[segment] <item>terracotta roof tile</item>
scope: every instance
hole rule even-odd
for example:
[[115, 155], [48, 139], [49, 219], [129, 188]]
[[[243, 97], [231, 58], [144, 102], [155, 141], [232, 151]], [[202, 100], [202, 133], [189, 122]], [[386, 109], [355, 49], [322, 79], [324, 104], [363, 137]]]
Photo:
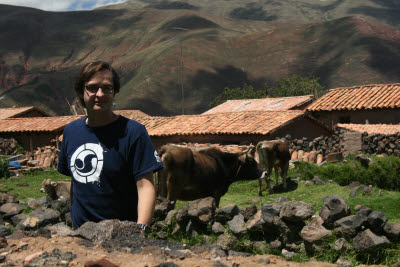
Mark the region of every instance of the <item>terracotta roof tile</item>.
[[150, 136], [186, 135], [215, 134], [268, 134], [288, 123], [291, 121], [304, 115], [304, 111], [293, 110], [289, 111], [254, 111], [232, 112], [202, 115], [183, 115], [172, 117], [149, 117], [138, 119], [138, 121], [146, 126]]
[[400, 83], [393, 84], [380, 84], [366, 85], [342, 88], [331, 89], [328, 93], [318, 99], [307, 108], [308, 111], [320, 111], [343, 110], [356, 110], [363, 109], [386, 108], [400, 108]]
[[274, 98], [251, 99], [233, 100], [229, 100], [203, 113], [203, 115], [207, 114], [211, 114], [223, 112], [248, 111], [279, 111], [295, 109], [298, 107], [308, 103], [311, 103], [312, 99], [312, 95], [306, 95], [304, 96]]
[[26, 107], [8, 108], [0, 108], [0, 119], [3, 119], [15, 117], [31, 110], [35, 110], [34, 109], [41, 111], [40, 112], [45, 114], [44, 112], [32, 106], [28, 106], [30, 107]]
[[70, 116], [48, 117], [41, 117], [19, 118], [11, 118], [0, 120], [0, 132], [4, 133], [7, 132], [48, 132], [57, 131], [63, 129], [68, 123], [84, 116]]
[[399, 132], [400, 132], [400, 125], [380, 124], [337, 124], [336, 127], [337, 127], [357, 132], [362, 132], [360, 133], [366, 132], [369, 134], [393, 134]]
[[137, 120], [137, 118], [143, 117], [145, 116], [149, 116], [149, 115], [139, 110], [114, 110], [113, 112], [119, 115], [121, 115], [125, 117], [130, 119]]

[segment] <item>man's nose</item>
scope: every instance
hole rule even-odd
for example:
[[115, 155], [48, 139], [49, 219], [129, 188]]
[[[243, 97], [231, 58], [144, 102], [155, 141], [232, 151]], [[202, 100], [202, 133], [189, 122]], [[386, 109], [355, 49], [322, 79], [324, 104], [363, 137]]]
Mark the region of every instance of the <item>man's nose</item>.
[[99, 88], [98, 89], [96, 93], [96, 96], [103, 96], [104, 94], [104, 93], [101, 87]]

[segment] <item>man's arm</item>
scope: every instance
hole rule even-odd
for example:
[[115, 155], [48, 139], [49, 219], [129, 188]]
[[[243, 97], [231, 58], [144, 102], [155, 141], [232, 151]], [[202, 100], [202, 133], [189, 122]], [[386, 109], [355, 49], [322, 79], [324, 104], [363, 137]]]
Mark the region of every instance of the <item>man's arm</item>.
[[138, 217], [137, 224], [143, 224], [150, 225], [152, 217], [155, 201], [156, 194], [155, 189], [153, 183], [153, 174], [154, 173], [150, 172], [137, 180], [136, 182], [138, 194]]

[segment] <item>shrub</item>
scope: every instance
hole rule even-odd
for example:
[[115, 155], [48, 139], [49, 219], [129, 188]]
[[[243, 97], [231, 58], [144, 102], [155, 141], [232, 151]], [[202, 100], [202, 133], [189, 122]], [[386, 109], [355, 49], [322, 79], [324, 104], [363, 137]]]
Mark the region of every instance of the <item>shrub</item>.
[[6, 178], [10, 177], [10, 173], [8, 169], [8, 159], [4, 157], [0, 157], [0, 178]]
[[400, 191], [400, 158], [392, 156], [380, 158], [373, 157], [374, 162], [367, 168], [363, 167], [359, 162], [350, 157], [346, 158], [346, 161], [334, 164], [330, 163], [327, 163], [320, 167], [308, 162], [300, 162], [296, 163], [295, 172], [303, 178], [301, 179], [310, 180], [315, 176], [319, 176], [322, 180], [333, 180], [343, 186], [347, 185], [354, 181], [357, 181], [366, 185], [373, 185], [383, 189]]

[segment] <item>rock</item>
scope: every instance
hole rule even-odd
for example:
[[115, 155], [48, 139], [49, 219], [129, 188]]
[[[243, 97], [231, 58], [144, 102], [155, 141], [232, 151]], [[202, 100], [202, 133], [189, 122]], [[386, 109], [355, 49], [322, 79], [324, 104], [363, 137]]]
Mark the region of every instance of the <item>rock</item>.
[[352, 189], [357, 188], [361, 185], [360, 182], [356, 181], [354, 181], [350, 183], [346, 188], [348, 189]]
[[[334, 226], [338, 232], [345, 236], [352, 237], [356, 236], [357, 232], [357, 231], [361, 229], [361, 225], [355, 223], [357, 215], [351, 215], [342, 218], [336, 221], [335, 220]], [[366, 217], [364, 221], [366, 222]]]
[[265, 222], [262, 218], [262, 211], [260, 210], [251, 218], [245, 223], [245, 228], [248, 230], [252, 230], [257, 229], [262, 230]]
[[353, 247], [352, 246], [350, 243], [349, 244], [345, 238], [338, 238], [331, 246], [331, 248], [336, 251], [340, 251], [342, 252], [348, 250], [349, 250]]
[[39, 208], [32, 212], [31, 217], [35, 217], [39, 219], [38, 226], [39, 224], [39, 227], [45, 226], [49, 224], [51, 224], [58, 223], [60, 220], [60, 212], [56, 211], [56, 210], [40, 207]]
[[223, 224], [230, 220], [232, 220], [232, 218], [240, 213], [240, 211], [237, 205], [233, 204], [229, 204], [219, 209], [217, 209], [215, 216], [215, 220], [218, 222], [223, 223]]
[[252, 245], [252, 247], [256, 250], [257, 250], [263, 254], [264, 254], [266, 249], [267, 243], [266, 241], [254, 241]]
[[303, 222], [292, 222], [280, 220], [279, 219], [278, 224], [279, 231], [276, 231], [278, 235], [281, 234], [282, 238], [282, 242], [287, 245], [287, 244], [292, 243], [296, 243], [303, 240], [302, 239], [300, 235], [301, 231], [305, 225], [305, 223]]
[[106, 259], [102, 259], [94, 261], [89, 261], [84, 264], [85, 267], [118, 267], [118, 265], [114, 264]]
[[9, 235], [11, 234], [11, 230], [7, 227], [3, 225], [0, 225], [0, 237], [4, 237]]
[[217, 239], [217, 240], [216, 244], [220, 246], [225, 249], [230, 249], [234, 248], [234, 247], [238, 241], [238, 239], [234, 236], [226, 232], [224, 234], [220, 235]]
[[270, 225], [274, 224], [274, 220], [275, 221], [280, 218], [279, 217], [283, 204], [262, 204], [261, 211], [262, 209], [262, 218], [264, 221], [265, 222]]
[[16, 215], [12, 217], [11, 216], [11, 221], [14, 226], [18, 225], [19, 222], [24, 220], [30, 216], [27, 214], [18, 214]]
[[0, 213], [3, 217], [3, 219], [7, 219], [22, 212], [24, 209], [24, 207], [22, 205], [14, 203], [5, 203], [7, 204], [3, 204], [0, 208]]
[[41, 206], [45, 206], [48, 202], [49, 198], [46, 196], [44, 196], [44, 197], [36, 199], [26, 199], [26, 203], [28, 207], [32, 209], [36, 209]]
[[302, 238], [306, 241], [310, 243], [315, 243], [315, 242], [325, 238], [326, 237], [331, 235], [331, 231], [329, 231], [322, 226], [323, 222], [322, 218], [318, 216], [319, 217], [313, 217], [310, 221], [308, 225], [304, 226], [300, 234]]
[[359, 211], [363, 209], [370, 209], [366, 206], [362, 205], [357, 205], [353, 208], [357, 211]]
[[351, 192], [349, 196], [351, 198], [355, 197], [357, 193], [360, 188], [361, 187], [357, 187], [355, 188], [351, 191]]
[[294, 257], [296, 254], [295, 252], [291, 252], [285, 249], [283, 249], [281, 253], [282, 253], [282, 254], [286, 259], [290, 259]]
[[169, 211], [164, 221], [165, 221], [166, 225], [169, 226], [172, 224], [172, 220], [176, 215], [179, 212], [176, 210], [172, 210], [170, 211]]
[[384, 226], [383, 230], [386, 237], [393, 242], [398, 242], [400, 239], [400, 224], [398, 223], [388, 223]]
[[257, 206], [255, 205], [251, 205], [251, 206], [244, 208], [240, 211], [243, 216], [244, 216], [245, 222], [251, 218], [252, 217], [257, 213]]
[[384, 236], [380, 236], [376, 235], [369, 229], [366, 230], [360, 233], [354, 238], [353, 243], [354, 248], [359, 252], [371, 252], [376, 249], [381, 248], [383, 248], [390, 244], [390, 241]]
[[228, 225], [231, 231], [235, 234], [241, 234], [245, 232], [246, 230], [245, 226], [244, 219], [243, 215], [239, 214], [240, 215], [233, 216], [235, 217], [231, 220], [227, 222]]
[[105, 220], [98, 223], [92, 222], [87, 222], [83, 224], [80, 228], [76, 230], [77, 235], [81, 237], [100, 244], [113, 239], [121, 237], [132, 236], [138, 239], [143, 239], [140, 233], [140, 231], [135, 222], [128, 221], [110, 220]]
[[321, 185], [325, 185], [325, 183], [320, 177], [316, 176], [314, 176], [313, 180], [314, 184]]
[[4, 237], [0, 237], [0, 249], [6, 248], [8, 245], [7, 239]]
[[284, 203], [289, 201], [287, 196], [283, 196], [283, 197], [276, 198], [275, 201], [277, 203]]
[[64, 253], [60, 250], [56, 248], [50, 253], [44, 251], [42, 255], [41, 255], [33, 259], [31, 263], [32, 266], [68, 266], [70, 261], [71, 261], [76, 258], [76, 255], [70, 252], [66, 252]]
[[319, 165], [323, 163], [323, 155], [322, 154], [318, 154], [317, 157], [317, 159], [316, 164]]
[[374, 233], [378, 233], [378, 234], [383, 232], [383, 228], [388, 219], [384, 214], [383, 212], [379, 211], [374, 211], [370, 213], [367, 218], [369, 226]]
[[212, 226], [212, 231], [216, 234], [221, 234], [225, 232], [225, 228], [224, 227], [221, 223], [217, 222], [215, 222]]
[[362, 193], [365, 194], [371, 194], [373, 191], [373, 186], [371, 185], [367, 186], [366, 186], [362, 188]]
[[29, 264], [35, 259], [39, 257], [43, 254], [43, 251], [41, 251], [36, 253], [35, 253], [28, 256], [24, 259], [24, 265], [28, 265]]
[[18, 201], [16, 197], [8, 194], [6, 193], [0, 193], [0, 206], [5, 204], [8, 203], [18, 203]]
[[295, 222], [299, 222], [304, 221], [312, 217], [315, 213], [315, 212], [314, 208], [310, 205], [304, 202], [300, 201], [291, 201], [283, 204], [282, 210], [280, 212], [280, 218], [285, 221]]
[[332, 196], [328, 196], [323, 199], [324, 204], [322, 205], [319, 213], [320, 217], [324, 220], [324, 226], [328, 228], [332, 227], [334, 222], [350, 214], [350, 208], [347, 204], [342, 196], [338, 195], [330, 195]]
[[305, 186], [315, 185], [314, 184], [314, 182], [309, 180], [308, 180], [306, 181], [305, 182]]
[[322, 226], [323, 222], [322, 218], [318, 217], [313, 217], [310, 221], [308, 225], [304, 226], [299, 235], [303, 238], [305, 245], [306, 250], [310, 253], [314, 253], [315, 251], [322, 252], [325, 247], [325, 242], [326, 238], [332, 235], [331, 231], [330, 231], [326, 229]]
[[161, 197], [157, 197], [155, 203], [155, 205], [153, 217], [155, 220], [156, 221], [164, 220], [169, 212], [174, 209], [174, 204], [169, 200], [165, 198]]
[[271, 250], [275, 249], [279, 249], [279, 251], [282, 247], [283, 246], [282, 242], [278, 239], [277, 239], [273, 241], [272, 241], [269, 243], [270, 247]]
[[47, 226], [46, 228], [49, 229], [51, 236], [60, 236], [64, 237], [67, 236], [76, 236], [77, 234], [73, 229], [63, 223], [57, 223], [59, 224]]
[[338, 267], [351, 267], [354, 265], [351, 262], [342, 257], [339, 257], [339, 258], [336, 263]]
[[178, 224], [182, 225], [186, 225], [188, 222], [190, 220], [201, 223], [205, 225], [210, 222], [213, 221], [215, 213], [216, 207], [215, 200], [211, 197], [206, 197], [208, 198], [199, 199], [191, 202], [185, 205], [182, 209], [178, 211], [176, 217]]
[[39, 220], [37, 217], [29, 216], [26, 219], [22, 220], [17, 224], [16, 229], [19, 230], [33, 230], [39, 228]]

